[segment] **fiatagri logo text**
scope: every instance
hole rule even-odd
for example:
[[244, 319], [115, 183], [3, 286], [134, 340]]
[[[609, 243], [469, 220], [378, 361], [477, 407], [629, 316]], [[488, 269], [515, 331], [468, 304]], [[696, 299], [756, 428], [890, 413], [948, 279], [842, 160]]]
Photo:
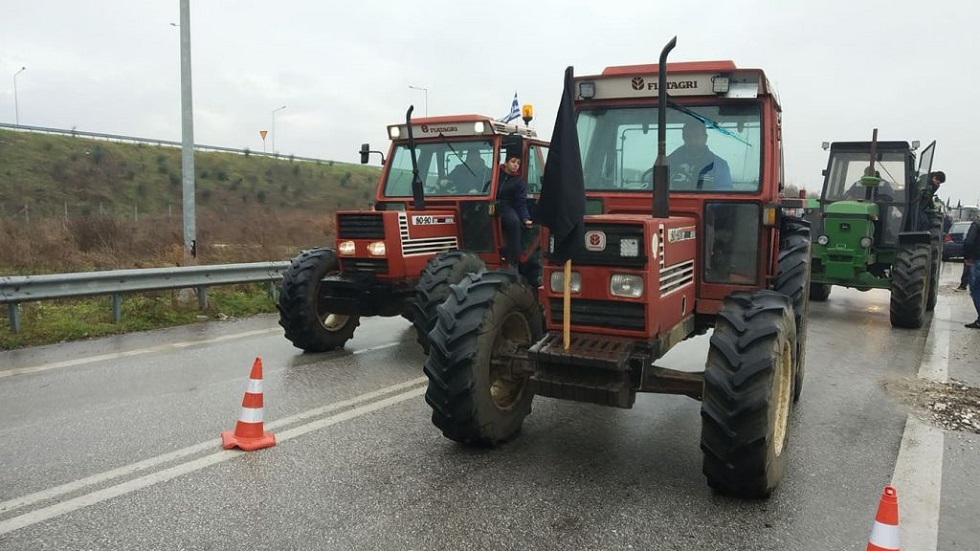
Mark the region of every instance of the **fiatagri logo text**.
[[[647, 82], [641, 77], [637, 76], [632, 79], [631, 83], [633, 90], [659, 90], [659, 84], [657, 81]], [[684, 81], [667, 81], [667, 90], [684, 89], [696, 89], [700, 86], [697, 80], [686, 80]]]
[[431, 126], [424, 124], [420, 126], [423, 133], [438, 133], [457, 132], [459, 129], [455, 126]]

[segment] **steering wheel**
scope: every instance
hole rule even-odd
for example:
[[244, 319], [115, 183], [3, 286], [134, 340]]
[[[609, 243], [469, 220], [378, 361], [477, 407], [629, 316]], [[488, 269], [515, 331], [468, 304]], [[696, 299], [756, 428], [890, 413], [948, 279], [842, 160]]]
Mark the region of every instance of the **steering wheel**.
[[643, 172], [640, 178], [640, 181], [642, 185], [641, 189], [652, 189], [653, 185], [653, 179], [655, 168], [651, 167]]

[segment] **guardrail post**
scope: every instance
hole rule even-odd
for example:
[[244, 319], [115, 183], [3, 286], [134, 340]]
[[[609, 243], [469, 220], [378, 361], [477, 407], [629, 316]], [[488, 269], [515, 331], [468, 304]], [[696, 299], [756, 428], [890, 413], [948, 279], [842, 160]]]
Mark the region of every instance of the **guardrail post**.
[[120, 293], [112, 294], [112, 305], [113, 323], [119, 323], [121, 319], [122, 307], [122, 297]]
[[10, 322], [10, 325], [12, 332], [16, 333], [20, 331], [20, 314], [19, 303], [12, 302], [8, 304], [8, 314]]
[[203, 310], [207, 307], [208, 302], [207, 295], [207, 287], [203, 286], [199, 286], [197, 289], [199, 308]]
[[278, 298], [278, 287], [275, 281], [270, 280], [266, 282], [267, 290], [268, 295], [273, 302], [277, 302]]

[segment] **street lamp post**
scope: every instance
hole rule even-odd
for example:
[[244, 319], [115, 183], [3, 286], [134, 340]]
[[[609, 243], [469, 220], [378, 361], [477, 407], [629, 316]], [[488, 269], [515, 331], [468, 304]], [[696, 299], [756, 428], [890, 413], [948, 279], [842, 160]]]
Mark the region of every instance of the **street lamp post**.
[[21, 69], [14, 73], [13, 78], [14, 91], [15, 111], [15, 124], [19, 126], [19, 111], [17, 91], [17, 76], [27, 68], [22, 65]]
[[427, 104], [427, 97], [428, 89], [424, 87], [420, 87], [409, 85], [408, 88], [415, 90], [423, 91], [424, 101], [424, 108], [425, 116], [428, 117]]
[[276, 136], [275, 127], [275, 120], [277, 112], [286, 108], [286, 105], [284, 105], [275, 109], [271, 113], [272, 117], [271, 132], [271, 143], [274, 155], [277, 154], [275, 143], [275, 134]]

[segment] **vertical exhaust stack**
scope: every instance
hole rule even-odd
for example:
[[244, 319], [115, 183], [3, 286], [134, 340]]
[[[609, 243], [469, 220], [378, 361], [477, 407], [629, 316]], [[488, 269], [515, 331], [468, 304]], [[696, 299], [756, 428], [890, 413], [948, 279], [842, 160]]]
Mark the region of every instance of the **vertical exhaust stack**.
[[659, 92], [658, 97], [659, 101], [658, 108], [658, 153], [654, 167], [654, 174], [652, 216], [658, 218], [667, 218], [669, 214], [669, 167], [666, 154], [666, 119], [667, 97], [667, 57], [669, 53], [676, 45], [676, 35], [663, 49], [660, 55], [658, 70]]
[[412, 189], [413, 197], [413, 208], [420, 210], [425, 208], [424, 190], [423, 183], [419, 175], [417, 163], [417, 157], [413, 133], [411, 117], [414, 108], [411, 104], [406, 114], [406, 122], [408, 137], [409, 148], [411, 156], [413, 171]]

